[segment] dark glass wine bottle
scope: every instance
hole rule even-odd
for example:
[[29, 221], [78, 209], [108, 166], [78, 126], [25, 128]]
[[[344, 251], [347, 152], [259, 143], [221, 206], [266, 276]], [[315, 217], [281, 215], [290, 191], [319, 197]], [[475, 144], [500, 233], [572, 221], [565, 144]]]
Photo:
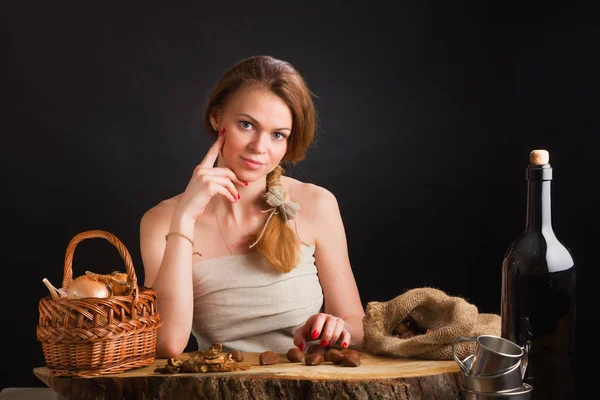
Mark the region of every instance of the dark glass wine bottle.
[[523, 347], [527, 353], [528, 365], [524, 380], [533, 386], [532, 399], [574, 399], [575, 361], [575, 312], [576, 268], [571, 253], [557, 237], [552, 227], [551, 200], [552, 167], [549, 163], [549, 153], [545, 150], [535, 150], [530, 153], [530, 162], [526, 171], [527, 189], [527, 209], [525, 230], [510, 246], [505, 253], [502, 269], [501, 310], [501, 336]]

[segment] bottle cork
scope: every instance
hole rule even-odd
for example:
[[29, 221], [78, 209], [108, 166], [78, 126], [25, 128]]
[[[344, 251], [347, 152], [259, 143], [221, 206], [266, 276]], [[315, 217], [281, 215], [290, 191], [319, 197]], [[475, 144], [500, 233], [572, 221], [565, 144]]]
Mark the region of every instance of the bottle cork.
[[535, 165], [545, 165], [549, 163], [549, 153], [547, 150], [541, 149], [535, 149], [537, 150], [532, 150], [530, 153], [530, 164]]

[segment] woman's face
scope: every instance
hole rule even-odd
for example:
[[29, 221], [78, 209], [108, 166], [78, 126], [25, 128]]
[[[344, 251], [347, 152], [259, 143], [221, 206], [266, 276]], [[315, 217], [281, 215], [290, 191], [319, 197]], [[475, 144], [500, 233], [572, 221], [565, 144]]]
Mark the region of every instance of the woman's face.
[[222, 157], [226, 166], [233, 170], [240, 179], [249, 182], [255, 181], [272, 171], [280, 162], [286, 153], [289, 137], [292, 127], [292, 114], [286, 103], [279, 97], [267, 89], [256, 86], [252, 86], [243, 89], [232, 96], [220, 113], [211, 117], [211, 122], [221, 130], [226, 130], [222, 152]]

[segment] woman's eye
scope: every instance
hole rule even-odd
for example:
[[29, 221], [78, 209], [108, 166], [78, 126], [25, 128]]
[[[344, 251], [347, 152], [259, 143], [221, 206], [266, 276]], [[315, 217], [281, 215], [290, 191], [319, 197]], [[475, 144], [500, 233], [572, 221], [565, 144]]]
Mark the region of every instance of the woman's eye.
[[252, 124], [250, 122], [246, 121], [242, 121], [241, 120], [240, 125], [243, 129], [250, 129], [252, 128]]
[[276, 132], [272, 135], [274, 135], [275, 139], [280, 140], [284, 140], [287, 136], [281, 133], [277, 132]]

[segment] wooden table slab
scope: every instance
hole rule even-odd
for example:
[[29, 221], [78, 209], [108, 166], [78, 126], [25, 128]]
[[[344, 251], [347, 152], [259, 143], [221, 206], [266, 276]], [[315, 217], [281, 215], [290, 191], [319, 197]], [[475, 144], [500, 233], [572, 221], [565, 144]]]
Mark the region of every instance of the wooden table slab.
[[[260, 366], [258, 360], [259, 353], [244, 353], [244, 362], [251, 364], [251, 368], [245, 371], [202, 373], [159, 374], [154, 372], [157, 365], [164, 366], [166, 359], [157, 359], [153, 365], [116, 374], [88, 378], [54, 377], [45, 366], [33, 369], [35, 375], [65, 399], [91, 400], [136, 399], [237, 399], [403, 399], [410, 400], [417, 399], [456, 400], [461, 399], [462, 380], [456, 361], [437, 361], [391, 358], [361, 352], [361, 365], [357, 367], [345, 367], [328, 362], [315, 366], [309, 366], [299, 363], [290, 363], [282, 353], [279, 364], [268, 366]], [[177, 358], [184, 360], [188, 358], [186, 353]]]

